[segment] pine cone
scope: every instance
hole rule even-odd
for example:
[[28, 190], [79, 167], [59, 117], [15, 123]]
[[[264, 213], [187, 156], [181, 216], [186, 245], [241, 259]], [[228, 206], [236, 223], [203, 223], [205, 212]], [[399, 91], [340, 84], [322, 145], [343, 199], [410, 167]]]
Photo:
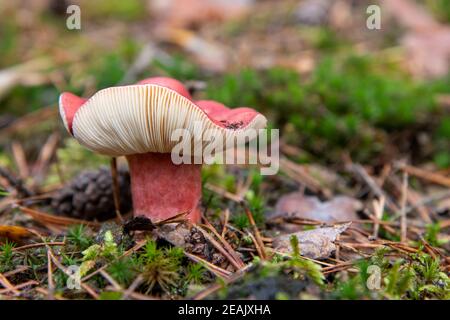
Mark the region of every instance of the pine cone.
[[[103, 167], [95, 171], [84, 171], [77, 176], [67, 185], [63, 188], [52, 198], [51, 205], [55, 212], [59, 215], [64, 215], [79, 219], [103, 221], [115, 217], [115, 211], [113, 193], [113, 186], [111, 173], [108, 168]], [[125, 213], [131, 210], [132, 206], [130, 183], [130, 177], [128, 171], [124, 168], [118, 168], [118, 177], [121, 212]]]

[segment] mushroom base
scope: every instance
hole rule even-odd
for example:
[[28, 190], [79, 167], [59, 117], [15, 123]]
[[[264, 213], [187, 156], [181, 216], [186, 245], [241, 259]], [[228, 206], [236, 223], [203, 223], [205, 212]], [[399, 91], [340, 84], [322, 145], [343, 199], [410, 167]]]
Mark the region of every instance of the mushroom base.
[[171, 159], [171, 154], [159, 153], [146, 153], [127, 156], [130, 170], [132, 196], [134, 212], [134, 216], [145, 216], [149, 218], [153, 221], [158, 221], [167, 219], [184, 212], [189, 212], [188, 217], [191, 222], [199, 222], [200, 218], [199, 206], [201, 197], [201, 165], [191, 164], [174, 165]]

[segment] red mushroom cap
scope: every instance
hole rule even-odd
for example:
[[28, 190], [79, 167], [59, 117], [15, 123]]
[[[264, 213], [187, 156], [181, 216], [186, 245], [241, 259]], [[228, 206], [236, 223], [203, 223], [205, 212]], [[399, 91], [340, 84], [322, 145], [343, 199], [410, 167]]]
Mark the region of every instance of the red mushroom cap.
[[193, 123], [197, 121], [202, 122], [204, 130], [215, 129], [228, 139], [243, 133], [247, 129], [252, 128], [257, 129], [264, 128], [267, 122], [265, 117], [251, 108], [240, 108], [230, 109], [216, 101], [193, 101], [187, 89], [177, 80], [164, 77], [156, 77], [143, 80], [134, 85], [112, 87], [101, 90], [88, 99], [80, 98], [70, 93], [63, 93], [60, 97], [60, 112], [67, 130], [82, 144], [92, 150], [104, 154], [114, 156], [150, 152], [170, 152], [176, 143], [170, 140], [171, 133], [176, 129], [186, 129], [194, 133]]

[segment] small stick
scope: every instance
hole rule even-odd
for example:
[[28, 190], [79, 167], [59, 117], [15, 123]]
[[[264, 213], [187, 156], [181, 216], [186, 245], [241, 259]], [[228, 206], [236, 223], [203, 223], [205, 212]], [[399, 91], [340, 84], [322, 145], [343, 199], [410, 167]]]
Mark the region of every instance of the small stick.
[[224, 238], [227, 231], [227, 226], [229, 219], [230, 212], [228, 208], [226, 208], [224, 212], [224, 217], [223, 228], [221, 234], [222, 238], [223, 236]]
[[[44, 288], [40, 287], [36, 287], [38, 288], [35, 288], [35, 292], [36, 291], [46, 296], [47, 296], [49, 295], [49, 291]], [[68, 300], [62, 297], [54, 296], [54, 299], [59, 300]], [[38, 283], [36, 282], [36, 284], [40, 284]]]
[[111, 162], [111, 170], [113, 185], [113, 194], [115, 210], [118, 220], [123, 223], [123, 218], [120, 212], [120, 203], [119, 192], [120, 194], [119, 187], [118, 179], [117, 166], [117, 161], [116, 157], [112, 157]]
[[206, 183], [205, 186], [205, 188], [223, 197], [239, 203], [244, 199], [238, 195], [232, 193], [227, 191], [224, 189], [218, 186], [210, 184], [211, 183]]
[[422, 169], [408, 165], [402, 164], [399, 166], [401, 170], [408, 173], [409, 174], [430, 182], [444, 186], [449, 187], [450, 187], [450, 178], [444, 176], [439, 174]]
[[261, 257], [261, 259], [264, 259], [264, 254], [255, 237], [252, 233], [248, 231], [247, 234], [250, 237], [254, 244], [259, 257]]
[[[52, 253], [51, 249], [52, 248], [48, 247], [48, 251], [51, 259], [53, 262], [58, 268], [59, 269], [67, 275], [69, 276], [71, 275], [67, 270]], [[99, 296], [90, 286], [86, 284], [81, 281], [81, 283], [80, 284], [83, 289], [91, 295], [94, 299], [98, 299], [100, 297]]]
[[350, 167], [351, 171], [352, 171], [358, 175], [370, 188], [374, 194], [380, 198], [383, 197], [385, 198], [387, 206], [393, 211], [398, 211], [397, 207], [394, 203], [385, 193], [377, 183], [367, 172], [363, 166], [359, 164], [352, 164]]
[[100, 272], [101, 275], [113, 286], [115, 290], [120, 291], [122, 291], [123, 290], [121, 286], [113, 279], [111, 275], [109, 275], [106, 271], [102, 269]]
[[32, 172], [34, 178], [33, 183], [37, 184], [43, 179], [44, 175], [47, 170], [51, 160], [56, 151], [60, 138], [59, 132], [55, 132], [49, 136], [47, 140], [41, 149], [37, 160]]
[[117, 261], [124, 257], [128, 256], [132, 253], [137, 251], [147, 243], [147, 240], [141, 240], [133, 247], [128, 250], [122, 255], [116, 259], [106, 264], [82, 278], [81, 281], [84, 282], [88, 280], [101, 271], [104, 270], [109, 267], [112, 263]]
[[378, 199], [373, 201], [374, 212], [375, 214], [376, 219], [374, 222], [373, 235], [372, 235], [375, 240], [378, 236], [378, 235], [380, 224], [380, 220], [382, 219], [383, 211], [384, 213], [385, 202], [385, 198], [382, 196], [378, 201]]
[[[71, 275], [67, 270], [54, 255], [51, 246], [46, 245], [46, 247], [49, 256], [57, 268], [59, 269], [66, 274], [66, 275], [71, 276]], [[87, 284], [80, 281], [81, 283], [80, 284], [83, 289], [91, 295], [94, 299], [98, 299], [99, 295]], [[37, 236], [45, 243], [45, 238], [38, 232], [33, 230], [29, 230], [31, 231]]]
[[406, 242], [407, 238], [407, 227], [406, 206], [407, 199], [408, 183], [408, 174], [405, 170], [403, 173], [402, 193], [401, 202], [401, 242]]
[[18, 273], [24, 272], [25, 271], [29, 269], [31, 267], [25, 266], [21, 266], [19, 267], [14, 270], [4, 273], [4, 276], [8, 278], [9, 277]]
[[252, 214], [249, 209], [245, 204], [243, 204], [244, 208], [244, 209], [252, 227], [254, 232], [256, 241], [261, 250], [261, 258], [264, 260], [268, 259], [267, 258], [267, 256], [265, 250], [263, 241], [262, 241], [260, 233], [257, 227]]
[[[340, 255], [340, 247], [338, 244], [336, 247], [335, 253], [335, 257], [337, 262], [341, 262]], [[337, 235], [336, 240], [338, 243], [340, 240], [340, 235]]]
[[124, 293], [123, 292], [122, 300], [126, 300], [136, 289], [137, 288], [144, 282], [144, 279], [142, 275], [138, 275], [133, 281], [130, 286], [126, 289]]
[[232, 275], [232, 273], [209, 262], [197, 256], [184, 251], [184, 254], [190, 259], [195, 262], [202, 264], [206, 268], [217, 276], [221, 278], [222, 278], [226, 279]]
[[48, 280], [48, 295], [47, 295], [50, 300], [53, 300], [54, 292], [55, 285], [54, 284], [53, 278], [52, 261], [50, 255], [50, 251], [47, 251], [47, 270], [48, 276], [47, 274]]
[[60, 160], [58, 156], [57, 152], [55, 152], [54, 157], [55, 165], [57, 173], [58, 176], [61, 184], [64, 184], [66, 180], [63, 173], [61, 166]]
[[[193, 300], [201, 300], [205, 298], [209, 295], [215, 292], [223, 287], [224, 286], [220, 283], [216, 283], [196, 294], [193, 298]], [[246, 273], [253, 265], [253, 264], [249, 263], [251, 264], [246, 265], [246, 267], [233, 274], [231, 274], [229, 278], [224, 279], [225, 286], [226, 285], [238, 280], [243, 277]]]
[[18, 247], [12, 249], [12, 251], [17, 251], [24, 250], [37, 247], [46, 246], [46, 245], [53, 246], [61, 246], [65, 245], [65, 242], [52, 242], [48, 243], [35, 243]]
[[240, 266], [241, 268], [245, 266], [245, 265], [239, 256], [238, 256], [236, 252], [232, 247], [226, 240], [225, 238], [218, 234], [217, 230], [213, 227], [209, 221], [205, 219], [206, 223], [206, 227], [211, 231], [212, 231], [214, 235], [218, 238], [224, 247], [230, 254], [233, 258]]
[[[38, 285], [40, 283], [34, 280], [31, 280], [17, 285], [13, 288], [17, 289], [21, 289], [28, 286], [34, 285]], [[7, 287], [7, 289], [2, 289], [0, 290], [0, 294], [4, 294], [9, 292], [10, 291], [15, 291]]]
[[238, 270], [242, 267], [241, 266], [229, 252], [219, 243], [205, 230], [199, 225], [195, 225], [195, 226], [203, 235], [220, 253], [224, 255], [233, 266]]
[[11, 284], [7, 278], [1, 273], [0, 274], [0, 284], [2, 284], [8, 291], [12, 291], [16, 294], [20, 294], [20, 292], [15, 286]]
[[23, 148], [22, 144], [16, 141], [13, 141], [11, 145], [13, 156], [19, 170], [19, 175], [21, 179], [25, 179], [28, 178], [29, 174], [29, 167], [26, 159], [25, 152]]

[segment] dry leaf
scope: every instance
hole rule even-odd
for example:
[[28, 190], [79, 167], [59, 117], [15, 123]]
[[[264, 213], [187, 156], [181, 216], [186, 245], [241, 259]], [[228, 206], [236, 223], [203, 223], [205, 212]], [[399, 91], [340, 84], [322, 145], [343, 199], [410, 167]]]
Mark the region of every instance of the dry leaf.
[[178, 45], [191, 54], [198, 63], [207, 70], [215, 72], [225, 71], [227, 65], [227, 53], [224, 47], [220, 46], [219, 44], [206, 39], [202, 38], [193, 32], [185, 29], [173, 28], [166, 29], [161, 29], [159, 37], [164, 40]]
[[79, 219], [64, 217], [57, 216], [40, 211], [22, 206], [17, 206], [22, 212], [30, 216], [35, 220], [42, 224], [47, 226], [62, 227], [64, 228], [73, 225], [80, 224], [89, 226], [94, 228], [100, 226], [100, 224], [96, 222], [88, 221]]
[[388, 10], [408, 31], [402, 41], [403, 45], [407, 52], [407, 63], [411, 72], [417, 76], [422, 77], [438, 77], [446, 75], [449, 71], [450, 67], [450, 28], [438, 22], [421, 6], [414, 1], [409, 0], [385, 1], [384, 5]]
[[346, 196], [338, 196], [327, 202], [321, 202], [317, 197], [311, 196], [306, 196], [300, 192], [294, 192], [281, 197], [276, 205], [274, 214], [269, 218], [273, 219], [283, 217], [315, 220], [328, 223], [357, 220], [359, 218], [355, 212], [362, 209], [362, 204], [359, 200]]
[[43, 83], [48, 82], [48, 78], [42, 74], [43, 70], [49, 68], [50, 64], [49, 60], [45, 59], [35, 59], [6, 69], [0, 70], [0, 99], [4, 97], [9, 91], [17, 85], [38, 85]]
[[172, 223], [170, 224], [166, 224], [161, 226], [158, 231], [158, 235], [162, 237], [167, 241], [176, 246], [184, 248], [186, 243], [186, 238], [190, 233], [190, 229], [186, 224], [180, 223]]
[[437, 29], [436, 29], [410, 33], [406, 35], [402, 42], [407, 50], [408, 60], [408, 66], [412, 73], [421, 77], [438, 77], [446, 75], [450, 69], [450, 28], [443, 26]]
[[231, 1], [227, 0], [158, 0], [149, 2], [149, 9], [154, 16], [160, 19], [165, 24], [178, 27], [186, 27], [197, 26], [200, 24], [211, 21], [217, 21], [221, 22], [231, 19], [240, 17], [249, 11], [254, 1], [252, 0], [235, 0]]
[[2, 243], [6, 240], [21, 244], [22, 244], [36, 237], [36, 235], [27, 229], [23, 227], [18, 226], [14, 226], [0, 225], [0, 243]]
[[334, 242], [340, 234], [346, 230], [351, 225], [351, 222], [330, 227], [319, 228], [312, 230], [298, 232], [279, 236], [274, 239], [273, 244], [275, 250], [282, 253], [290, 254], [292, 253], [292, 249], [290, 241], [291, 236], [294, 235], [297, 237], [299, 245], [300, 253], [303, 256], [315, 259], [325, 258], [330, 256], [336, 249]]

